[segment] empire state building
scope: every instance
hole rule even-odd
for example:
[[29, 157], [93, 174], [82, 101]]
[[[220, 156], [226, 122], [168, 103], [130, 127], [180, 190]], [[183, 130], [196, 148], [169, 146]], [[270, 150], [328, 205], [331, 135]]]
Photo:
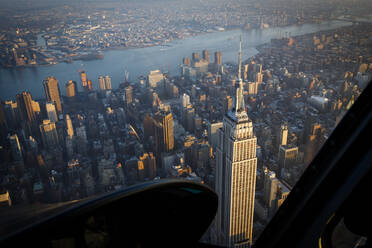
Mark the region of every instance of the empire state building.
[[253, 132], [253, 127], [252, 122], [248, 117], [245, 107], [243, 95], [243, 88], [241, 76], [241, 42], [240, 40], [238, 85], [234, 101], [232, 108], [228, 111], [223, 120], [223, 128], [219, 130], [219, 144], [217, 149], [216, 188], [219, 199], [216, 226], [217, 242], [221, 245], [231, 247], [250, 247], [252, 244], [252, 235], [255, 193], [257, 161], [256, 152], [257, 139]]

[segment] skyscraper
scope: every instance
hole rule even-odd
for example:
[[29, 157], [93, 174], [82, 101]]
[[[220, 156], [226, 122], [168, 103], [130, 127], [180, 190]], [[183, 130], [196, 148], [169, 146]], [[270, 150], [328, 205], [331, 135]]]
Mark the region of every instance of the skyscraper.
[[216, 189], [219, 196], [219, 201], [216, 225], [217, 243], [229, 247], [249, 247], [252, 243], [253, 215], [254, 209], [257, 161], [256, 152], [257, 139], [253, 132], [253, 127], [252, 122], [248, 117], [245, 107], [243, 95], [243, 83], [241, 77], [241, 43], [240, 41], [239, 64], [239, 72], [238, 77], [239, 83], [236, 89], [236, 94], [232, 108], [228, 111], [223, 120], [223, 128], [219, 130], [220, 141], [217, 150]]
[[75, 129], [76, 133], [77, 147], [77, 149], [79, 153], [86, 154], [87, 150], [87, 146], [88, 142], [87, 138], [86, 129], [84, 125], [82, 124], [81, 123], [79, 127], [78, 125]]
[[264, 187], [264, 197], [265, 205], [269, 208], [269, 212], [270, 211], [274, 210], [276, 205], [275, 202], [277, 197], [277, 193], [279, 186], [280, 183], [276, 176], [275, 172], [271, 171], [267, 171], [264, 176], [265, 176]]
[[29, 123], [30, 124], [34, 122], [35, 120], [35, 114], [32, 107], [32, 98], [30, 93], [26, 92], [22, 92], [21, 94], [17, 94], [16, 97], [17, 106], [19, 111], [20, 117], [20, 119]]
[[223, 106], [223, 110], [225, 114], [226, 113], [231, 109], [233, 101], [231, 97], [230, 96], [226, 96], [222, 101], [224, 102], [222, 102]]
[[[36, 114], [33, 107], [33, 101], [31, 97], [31, 94], [27, 92], [22, 92], [21, 94], [17, 94], [16, 97], [17, 108], [21, 122], [20, 123], [22, 127], [26, 133], [26, 136], [30, 136], [35, 131], [37, 131], [37, 127], [38, 129]], [[15, 124], [18, 125], [18, 123]], [[16, 120], [18, 119], [17, 117]]]
[[129, 85], [129, 86], [125, 88], [125, 97], [126, 105], [128, 106], [132, 103], [133, 99], [133, 90], [132, 86]]
[[73, 128], [71, 119], [69, 115], [67, 113], [65, 119], [66, 117], [67, 136], [68, 134], [69, 138], [72, 138], [74, 135], [74, 130]]
[[222, 60], [221, 56], [222, 58], [222, 54], [219, 50], [218, 52], [215, 52], [214, 56], [215, 54], [215, 59], [214, 63], [218, 65], [221, 65], [222, 64]]
[[149, 114], [151, 113], [146, 113], [143, 121], [144, 129], [144, 138], [146, 141], [148, 140], [150, 136], [154, 136], [153, 125], [153, 120], [151, 115]]
[[154, 119], [154, 125], [155, 141], [156, 157], [160, 157], [161, 153], [164, 152], [169, 152], [173, 150], [174, 146], [173, 120], [173, 118], [172, 113], [168, 112], [160, 111], [155, 114]]
[[190, 96], [185, 93], [179, 98], [181, 98], [181, 102], [182, 108], [186, 108], [188, 104], [189, 106], [190, 102]]
[[18, 124], [20, 116], [19, 109], [17, 105], [17, 102], [9, 101], [5, 101], [4, 107], [4, 111], [6, 122], [8, 126], [9, 127], [14, 129]]
[[100, 90], [106, 90], [106, 89], [105, 78], [104, 80], [103, 76], [99, 76], [99, 86]]
[[110, 76], [106, 75], [105, 78], [105, 86], [107, 90], [111, 90], [112, 89], [111, 84], [111, 80]]
[[60, 114], [62, 113], [62, 109], [61, 100], [60, 91], [57, 79], [53, 77], [47, 77], [44, 81], [43, 83], [45, 92], [46, 98], [48, 102], [55, 102], [56, 109], [58, 114]]
[[70, 79], [66, 85], [66, 93], [67, 97], [72, 98], [70, 97], [75, 97], [77, 93], [77, 87], [76, 82], [75, 82], [71, 80]]
[[55, 147], [59, 144], [58, 141], [58, 136], [55, 123], [50, 121], [51, 120], [43, 120], [43, 122], [40, 126], [40, 131], [42, 138], [43, 143], [45, 148], [48, 149], [54, 148]]
[[210, 54], [209, 50], [203, 50], [203, 59], [209, 63], [210, 61]]
[[188, 57], [184, 57], [183, 60], [183, 64], [189, 66], [190, 68], [191, 64], [190, 59]]
[[263, 78], [262, 65], [260, 64], [261, 65], [257, 65], [258, 69], [258, 71], [255, 77], [255, 82], [259, 84], [262, 84], [263, 80]]
[[194, 127], [195, 113], [195, 108], [190, 104], [186, 106], [188, 107], [186, 108], [184, 108], [183, 111], [182, 115], [183, 117], [183, 125], [187, 131], [192, 132], [194, 131]]
[[193, 52], [192, 55], [192, 60], [195, 61], [199, 60], [199, 53], [195, 52]]
[[216, 148], [218, 144], [218, 130], [223, 127], [223, 122], [218, 122], [216, 123], [209, 123], [208, 126], [208, 138], [209, 144], [214, 148], [212, 149], [216, 149]]
[[81, 73], [81, 78], [82, 86], [84, 89], [87, 88], [88, 85], [87, 80], [87, 73], [86, 75], [85, 71], [81, 71], [80, 75]]
[[46, 106], [46, 110], [48, 117], [48, 119], [52, 122], [57, 122], [58, 120], [55, 104], [51, 102], [47, 102], [45, 106]]
[[287, 145], [288, 133], [288, 129], [287, 125], [283, 124], [285, 125], [281, 125], [279, 137], [279, 146], [283, 146]]
[[91, 80], [88, 80], [87, 86], [87, 90], [91, 91], [95, 90], [93, 88], [93, 84]]
[[306, 140], [305, 147], [305, 156], [304, 160], [305, 164], [309, 164], [316, 154], [321, 147], [325, 139], [324, 136], [325, 130], [326, 129], [322, 127], [320, 123], [313, 123], [312, 125], [311, 123], [310, 135], [306, 137], [305, 142]]
[[14, 134], [9, 137], [11, 152], [12, 152], [12, 156], [15, 161], [19, 161], [23, 160], [22, 154], [22, 150], [20, 144], [17, 134]]
[[279, 148], [278, 160], [279, 162], [279, 169], [278, 174], [280, 175], [284, 174], [282, 172], [286, 173], [287, 172], [292, 169], [292, 167], [296, 164], [298, 155], [298, 147], [296, 146], [288, 145], [282, 146], [282, 144]]
[[139, 161], [138, 162], [139, 164], [142, 163], [144, 170], [145, 177], [149, 179], [152, 179], [156, 177], [156, 161], [154, 156], [153, 153], [144, 153], [143, 155], [139, 157]]

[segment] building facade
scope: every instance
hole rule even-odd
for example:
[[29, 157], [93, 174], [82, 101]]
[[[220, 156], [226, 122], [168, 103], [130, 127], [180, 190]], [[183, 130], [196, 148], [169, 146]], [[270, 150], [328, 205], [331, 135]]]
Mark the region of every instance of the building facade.
[[248, 117], [245, 107], [243, 95], [243, 88], [241, 76], [241, 49], [240, 47], [239, 60], [239, 85], [236, 90], [236, 94], [232, 108], [228, 111], [223, 120], [223, 128], [219, 130], [219, 145], [217, 149], [216, 190], [219, 197], [219, 201], [216, 224], [216, 234], [217, 238], [216, 242], [220, 245], [231, 247], [249, 247], [252, 243], [253, 218], [254, 208], [257, 160], [256, 153], [257, 139], [253, 132], [253, 127], [252, 122]]
[[58, 114], [61, 114], [62, 112], [62, 108], [60, 91], [57, 79], [53, 77], [49, 77], [45, 79], [43, 83], [45, 92], [46, 98], [48, 102], [55, 102], [56, 109]]

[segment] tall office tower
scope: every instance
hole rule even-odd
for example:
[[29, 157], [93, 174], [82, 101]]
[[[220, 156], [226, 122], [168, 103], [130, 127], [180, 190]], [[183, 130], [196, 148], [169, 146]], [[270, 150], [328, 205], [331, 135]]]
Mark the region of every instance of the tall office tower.
[[195, 61], [199, 60], [200, 59], [199, 54], [200, 53], [194, 52], [192, 54], [192, 60]]
[[190, 59], [188, 57], [184, 57], [183, 60], [183, 64], [189, 66], [190, 68], [191, 64]]
[[87, 137], [86, 130], [84, 125], [82, 125], [75, 128], [76, 132], [77, 148], [77, 150], [79, 153], [86, 154], [87, 150], [87, 146], [88, 142]]
[[192, 132], [194, 131], [194, 127], [195, 113], [195, 108], [190, 104], [186, 107], [188, 108], [183, 109], [183, 125], [187, 131]]
[[222, 64], [222, 54], [219, 50], [218, 52], [215, 52], [214, 55], [215, 58], [214, 61], [215, 64], [220, 65]]
[[161, 153], [164, 152], [169, 152], [173, 150], [174, 146], [174, 139], [173, 122], [173, 118], [172, 113], [163, 111], [160, 111], [155, 114], [154, 119], [154, 124], [155, 142], [156, 156], [160, 158]]
[[27, 92], [22, 92], [21, 94], [17, 94], [16, 97], [17, 106], [19, 113], [21, 122], [22, 120], [26, 125], [26, 136], [32, 135], [33, 131], [37, 130], [36, 116], [34, 110], [33, 110], [31, 94]]
[[248, 82], [247, 86], [248, 90], [248, 94], [251, 95], [257, 95], [258, 91], [258, 83], [256, 82]]
[[125, 97], [126, 105], [129, 106], [133, 101], [133, 90], [132, 86], [129, 85], [129, 86], [125, 88]]
[[281, 172], [287, 173], [292, 169], [294, 165], [296, 165], [298, 154], [298, 147], [296, 146], [286, 145], [284, 146], [280, 146], [279, 150], [278, 159], [279, 165], [279, 169], [278, 174], [280, 175], [284, 174]]
[[275, 172], [271, 171], [269, 171], [263, 176], [265, 176], [264, 185], [264, 200], [265, 204], [269, 209], [271, 211], [275, 209], [276, 205], [276, 201], [279, 185], [280, 183], [276, 176]]
[[50, 121], [51, 120], [43, 120], [43, 122], [40, 126], [40, 132], [41, 134], [44, 147], [44, 148], [49, 149], [56, 147], [59, 143], [58, 142], [58, 136], [55, 123]]
[[67, 136], [68, 135], [71, 139], [74, 135], [74, 131], [71, 119], [69, 115], [67, 113], [65, 119], [66, 117]]
[[91, 80], [88, 80], [87, 84], [87, 88], [89, 91], [93, 91], [94, 89], [93, 88], [93, 84]]
[[80, 72], [82, 86], [85, 90], [86, 89], [88, 85], [87, 79], [87, 75], [85, 71], [81, 71], [81, 74]]
[[310, 136], [312, 135], [314, 130], [314, 126], [316, 126], [316, 116], [311, 112], [307, 108], [305, 115], [305, 120], [302, 137], [301, 142], [303, 144], [307, 144], [309, 137]]
[[109, 90], [113, 89], [112, 88], [111, 83], [111, 78], [107, 75], [106, 74], [105, 79], [106, 89]]
[[237, 88], [233, 106], [224, 117], [223, 122], [223, 129], [219, 130], [220, 141], [217, 150], [216, 188], [219, 198], [217, 217], [216, 221], [217, 241], [218, 244], [229, 247], [249, 247], [252, 243], [253, 215], [254, 209], [257, 161], [256, 152], [257, 139], [253, 132], [253, 125], [245, 110], [245, 105], [243, 95], [243, 83], [241, 77], [241, 42], [240, 40], [239, 63], [239, 72], [238, 77], [239, 83]]
[[263, 80], [262, 66], [261, 64], [256, 66], [260, 67], [258, 69], [258, 71], [255, 77], [255, 83], [256, 81], [259, 85], [260, 84], [264, 81]]
[[99, 87], [101, 91], [106, 90], [106, 89], [105, 78], [104, 80], [103, 76], [99, 76]]
[[315, 156], [317, 152], [318, 152], [325, 140], [324, 136], [325, 130], [326, 129], [322, 127], [320, 123], [316, 123], [311, 125], [311, 132], [309, 136], [307, 136], [305, 150], [305, 158], [304, 160], [305, 164], [309, 164]]
[[218, 122], [216, 123], [209, 123], [208, 126], [208, 138], [209, 144], [213, 147], [214, 151], [218, 145], [218, 130], [223, 127], [223, 122]]
[[62, 108], [60, 91], [57, 78], [52, 77], [47, 77], [44, 81], [43, 83], [45, 92], [46, 98], [48, 102], [55, 102], [56, 109], [58, 114], [61, 114], [62, 112]]
[[20, 116], [20, 119], [31, 123], [32, 122], [35, 120], [35, 114], [32, 107], [32, 98], [30, 93], [26, 92], [22, 92], [21, 94], [17, 94], [16, 97], [16, 101]]
[[231, 108], [233, 103], [233, 99], [230, 96], [226, 96], [223, 100], [223, 107], [224, 113], [227, 113]]
[[279, 145], [283, 146], [287, 145], [288, 133], [288, 127], [285, 123], [284, 125], [281, 125], [279, 137]]
[[20, 115], [18, 107], [16, 102], [10, 101], [5, 101], [4, 108], [4, 112], [6, 120], [7, 123], [9, 128], [11, 128], [15, 129], [19, 121]]
[[209, 50], [203, 50], [202, 55], [203, 53], [203, 59], [209, 63], [210, 61], [210, 54]]
[[152, 179], [156, 177], [156, 163], [155, 156], [151, 152], [149, 153], [145, 153], [141, 156], [139, 158], [138, 164], [142, 163], [144, 170], [145, 177], [149, 179]]
[[77, 92], [77, 86], [76, 82], [75, 82], [71, 80], [70, 79], [66, 85], [66, 93], [67, 97], [71, 98], [76, 96]]
[[144, 139], [147, 140], [148, 140], [150, 136], [154, 136], [153, 124], [153, 120], [152, 117], [150, 113], [146, 113], [143, 123], [144, 127]]
[[39, 115], [41, 111], [40, 108], [40, 104], [36, 101], [31, 100], [33, 101], [31, 101], [32, 107], [32, 108], [36, 116], [37, 116]]
[[246, 80], [248, 78], [248, 74], [249, 64], [245, 64], [244, 67], [243, 75], [243, 79]]
[[181, 104], [182, 108], [186, 108], [190, 103], [190, 96], [185, 93], [181, 96]]
[[54, 102], [47, 102], [46, 105], [45, 105], [48, 118], [51, 122], [57, 122], [58, 120], [56, 109]]
[[22, 154], [22, 150], [20, 144], [17, 134], [14, 134], [9, 137], [10, 145], [12, 156], [15, 161], [19, 161], [23, 160]]

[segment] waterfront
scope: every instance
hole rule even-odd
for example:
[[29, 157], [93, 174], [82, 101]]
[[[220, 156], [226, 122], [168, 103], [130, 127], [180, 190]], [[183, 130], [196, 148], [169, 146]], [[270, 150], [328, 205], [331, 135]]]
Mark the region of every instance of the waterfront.
[[255, 47], [270, 41], [270, 39], [288, 35], [294, 36], [317, 32], [324, 30], [328, 30], [350, 25], [350, 22], [340, 21], [333, 21], [319, 24], [307, 24], [278, 28], [256, 29], [252, 29], [248, 31], [240, 30], [233, 30], [222, 32], [217, 32], [205, 34], [171, 42], [166, 46], [159, 46], [144, 48], [120, 50], [111, 50], [104, 52], [104, 58], [101, 60], [83, 61], [75, 61], [71, 63], [61, 63], [56, 65], [26, 68], [8, 69], [0, 68], [0, 98], [4, 100], [13, 99], [16, 94], [22, 91], [29, 91], [34, 98], [43, 98], [44, 94], [42, 85], [42, 81], [48, 76], [55, 76], [59, 81], [62, 94], [65, 94], [65, 83], [69, 80], [77, 81], [80, 90], [81, 88], [78, 71], [83, 70], [87, 71], [88, 78], [92, 80], [94, 88], [98, 89], [98, 75], [110, 75], [112, 79], [112, 87], [115, 88], [124, 80], [125, 70], [129, 72], [129, 76], [130, 80], [134, 80], [141, 75], [147, 75], [150, 70], [159, 69], [164, 72], [168, 70], [168, 64], [172, 75], [179, 74], [179, 65], [182, 61], [182, 57], [191, 57], [192, 52], [201, 52], [204, 48], [210, 51], [212, 61], [214, 51], [222, 51], [222, 60], [224, 63], [229, 62], [236, 62], [239, 37], [242, 34], [243, 44], [243, 59], [247, 59], [257, 53]]

